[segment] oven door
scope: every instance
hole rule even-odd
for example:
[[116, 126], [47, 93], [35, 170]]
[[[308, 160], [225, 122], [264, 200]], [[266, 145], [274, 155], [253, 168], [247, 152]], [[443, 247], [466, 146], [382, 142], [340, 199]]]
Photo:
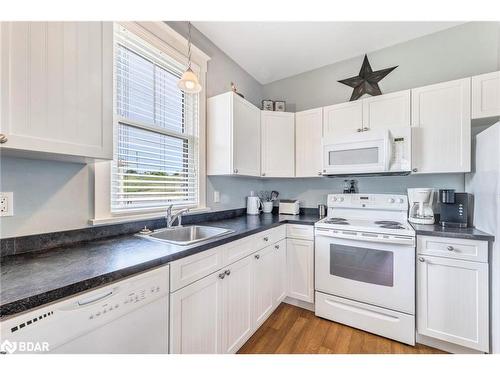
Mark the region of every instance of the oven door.
[[414, 315], [415, 305], [414, 301], [415, 285], [415, 250], [414, 246], [363, 241], [330, 237], [317, 234], [315, 238], [315, 284], [318, 291], [386, 308]]
[[328, 175], [360, 174], [367, 173], [380, 173], [389, 171], [391, 156], [391, 145], [389, 141], [389, 135], [387, 130], [381, 130], [368, 133], [366, 132], [356, 134], [329, 142], [324, 139], [323, 150], [323, 174]]

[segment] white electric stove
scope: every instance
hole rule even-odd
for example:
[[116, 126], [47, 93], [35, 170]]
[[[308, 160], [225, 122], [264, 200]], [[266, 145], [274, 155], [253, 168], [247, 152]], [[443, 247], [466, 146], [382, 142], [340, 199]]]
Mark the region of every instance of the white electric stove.
[[316, 315], [413, 345], [415, 341], [415, 232], [407, 222], [408, 202], [406, 195], [380, 194], [330, 194], [328, 198], [328, 216], [315, 224], [315, 303]]

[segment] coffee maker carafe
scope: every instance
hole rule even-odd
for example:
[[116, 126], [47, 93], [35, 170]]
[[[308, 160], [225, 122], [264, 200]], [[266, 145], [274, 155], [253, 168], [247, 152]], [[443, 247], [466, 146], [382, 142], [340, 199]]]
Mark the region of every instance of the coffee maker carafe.
[[410, 207], [408, 220], [413, 223], [420, 224], [434, 224], [434, 214], [432, 206], [434, 199], [434, 193], [433, 189], [429, 188], [413, 188], [408, 190], [408, 195]]
[[440, 215], [440, 224], [443, 226], [465, 228], [472, 225], [473, 209], [473, 195], [466, 193], [455, 193], [455, 189], [439, 189]]

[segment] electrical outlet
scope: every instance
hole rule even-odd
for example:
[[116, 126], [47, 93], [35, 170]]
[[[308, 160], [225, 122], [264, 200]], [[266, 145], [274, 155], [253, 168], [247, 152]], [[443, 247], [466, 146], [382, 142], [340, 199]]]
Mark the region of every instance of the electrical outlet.
[[0, 192], [0, 216], [12, 216], [14, 215], [13, 206], [13, 192]]
[[218, 191], [214, 191], [213, 194], [213, 199], [214, 203], [219, 203], [220, 201], [220, 192]]

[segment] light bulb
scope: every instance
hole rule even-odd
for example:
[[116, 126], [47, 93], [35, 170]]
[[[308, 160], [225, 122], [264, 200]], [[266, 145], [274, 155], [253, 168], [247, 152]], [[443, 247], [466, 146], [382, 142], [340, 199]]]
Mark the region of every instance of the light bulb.
[[193, 89], [195, 87], [195, 83], [192, 81], [186, 81], [185, 84], [186, 88], [189, 89]]

